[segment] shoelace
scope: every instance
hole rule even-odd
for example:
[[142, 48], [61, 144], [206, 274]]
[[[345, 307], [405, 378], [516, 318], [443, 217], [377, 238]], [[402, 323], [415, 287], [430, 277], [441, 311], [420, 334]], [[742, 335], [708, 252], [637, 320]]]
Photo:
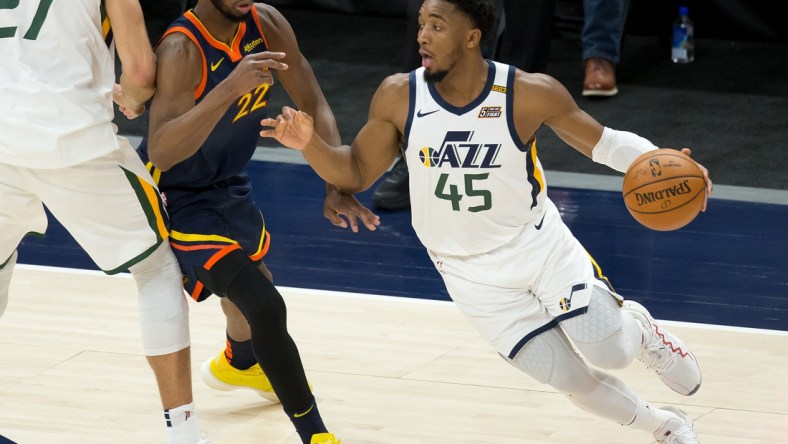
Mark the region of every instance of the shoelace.
[[669, 349], [667, 345], [663, 343], [660, 337], [655, 332], [653, 335], [642, 354], [642, 360], [648, 369], [652, 369], [661, 374], [663, 374], [673, 369], [676, 365], [677, 361], [673, 352]]

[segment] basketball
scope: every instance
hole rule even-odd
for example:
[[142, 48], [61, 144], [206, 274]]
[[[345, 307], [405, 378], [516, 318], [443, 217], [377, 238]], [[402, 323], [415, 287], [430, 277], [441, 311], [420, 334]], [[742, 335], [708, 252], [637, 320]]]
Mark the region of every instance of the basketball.
[[702, 171], [693, 159], [679, 151], [671, 149], [659, 149], [647, 152], [637, 158], [628, 169], [624, 177], [622, 190], [625, 204], [629, 212], [640, 224], [657, 231], [669, 231], [681, 228], [690, 223], [699, 213], [704, 203], [706, 186]]

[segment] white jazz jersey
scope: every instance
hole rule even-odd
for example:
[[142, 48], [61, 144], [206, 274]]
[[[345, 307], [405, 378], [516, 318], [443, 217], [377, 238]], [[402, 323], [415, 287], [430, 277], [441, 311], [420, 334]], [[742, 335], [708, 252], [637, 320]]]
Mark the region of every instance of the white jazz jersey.
[[0, 53], [3, 59], [0, 65], [0, 163], [37, 168], [56, 168], [73, 165], [103, 155], [117, 148], [111, 94], [114, 81], [114, 49], [111, 45], [110, 29], [101, 0], [22, 0], [7, 2], [0, 10]]
[[462, 108], [453, 106], [442, 99], [432, 84], [427, 83], [423, 77], [424, 67], [410, 73], [410, 108], [405, 134], [406, 142], [405, 151], [409, 172], [409, 187], [419, 193], [411, 192], [412, 224], [422, 243], [431, 251], [441, 255], [466, 256], [488, 252], [507, 243], [522, 232], [524, 225], [538, 222], [546, 197], [546, 185], [541, 165], [537, 157], [535, 140], [526, 145], [516, 136], [512, 116], [514, 67], [488, 60], [489, 70], [487, 82], [480, 96]]

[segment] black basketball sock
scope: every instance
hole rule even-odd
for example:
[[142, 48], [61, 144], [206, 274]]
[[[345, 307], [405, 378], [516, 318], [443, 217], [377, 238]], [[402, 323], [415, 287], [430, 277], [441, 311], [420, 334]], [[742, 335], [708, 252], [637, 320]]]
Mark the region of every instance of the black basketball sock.
[[241, 370], [245, 370], [257, 363], [257, 361], [254, 355], [251, 340], [241, 341], [236, 341], [227, 334], [227, 346], [225, 352], [225, 356], [232, 367]]
[[323, 422], [316, 403], [313, 398], [312, 405], [306, 410], [299, 412], [294, 412], [286, 411], [286, 412], [296, 429], [303, 443], [308, 444], [311, 442], [311, 438], [314, 434], [328, 432]]

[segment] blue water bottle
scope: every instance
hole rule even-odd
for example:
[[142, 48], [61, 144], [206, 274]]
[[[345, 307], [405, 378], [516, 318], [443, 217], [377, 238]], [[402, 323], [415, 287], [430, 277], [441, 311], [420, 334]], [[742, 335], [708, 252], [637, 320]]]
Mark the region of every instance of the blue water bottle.
[[679, 9], [679, 17], [673, 22], [672, 35], [672, 51], [671, 55], [673, 63], [680, 63], [685, 64], [694, 61], [694, 25], [688, 14], [688, 8], [682, 5]]

